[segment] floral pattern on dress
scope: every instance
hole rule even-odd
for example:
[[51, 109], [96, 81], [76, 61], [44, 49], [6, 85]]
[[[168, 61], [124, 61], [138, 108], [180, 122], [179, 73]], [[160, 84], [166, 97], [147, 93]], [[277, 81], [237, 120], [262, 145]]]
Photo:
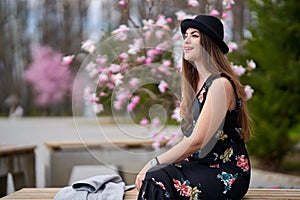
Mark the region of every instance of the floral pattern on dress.
[[156, 181], [153, 177], [152, 179], [156, 185], [157, 185], [164, 190], [166, 190], [166, 189], [163, 183], [161, 182]]
[[217, 136], [218, 140], [222, 140], [223, 141], [228, 138], [228, 135], [223, 132], [225, 131], [221, 130], [218, 130], [217, 132]]
[[220, 165], [218, 164], [212, 164], [208, 167], [213, 168], [220, 168]]
[[220, 155], [220, 159], [224, 161], [222, 162], [225, 163], [231, 161], [230, 158], [232, 156], [233, 152], [233, 148], [231, 147], [229, 148], [227, 148], [224, 153], [225, 154]]
[[204, 94], [206, 93], [206, 89], [204, 88], [203, 87], [200, 93], [198, 99], [199, 97], [199, 102], [202, 103], [204, 99]]
[[224, 185], [224, 189], [223, 193], [226, 194], [228, 190], [230, 190], [233, 183], [234, 183], [238, 176], [238, 173], [237, 173], [234, 175], [231, 174], [223, 171], [222, 173], [217, 175], [217, 178], [220, 179], [222, 180], [220, 181], [222, 181]]
[[241, 156], [236, 156], [237, 164], [238, 168], [239, 167], [244, 171], [248, 171], [249, 169], [249, 162], [245, 155], [239, 155]]
[[190, 197], [190, 200], [198, 200], [198, 194], [202, 192], [196, 187], [191, 188], [190, 183], [188, 180], [185, 180], [181, 179], [181, 181], [173, 178], [173, 181], [175, 189], [179, 192], [179, 195], [187, 197]]
[[[164, 194], [167, 198], [170, 198], [170, 193], [167, 191], [166, 190], [165, 186], [162, 182], [156, 181], [153, 177], [152, 180], [153, 181], [155, 185], [159, 186], [161, 189], [165, 191]], [[144, 198], [144, 193], [142, 197]]]

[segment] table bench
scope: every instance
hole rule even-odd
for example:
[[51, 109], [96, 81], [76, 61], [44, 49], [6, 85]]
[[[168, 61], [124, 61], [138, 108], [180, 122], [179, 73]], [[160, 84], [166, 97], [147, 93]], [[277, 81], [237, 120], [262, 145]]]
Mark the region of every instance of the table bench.
[[[291, 200], [300, 199], [300, 189], [258, 189], [250, 188], [246, 195], [243, 199], [249, 200], [253, 199], [257, 199], [264, 200], [262, 199], [283, 200]], [[22, 189], [17, 191], [9, 195], [2, 198], [0, 199], [3, 200], [16, 200], [14, 199], [23, 200], [27, 200], [31, 199], [38, 200], [52, 200], [57, 192], [61, 189], [59, 188], [24, 188]], [[136, 200], [138, 193], [136, 189], [125, 192], [124, 199], [125, 200]]]

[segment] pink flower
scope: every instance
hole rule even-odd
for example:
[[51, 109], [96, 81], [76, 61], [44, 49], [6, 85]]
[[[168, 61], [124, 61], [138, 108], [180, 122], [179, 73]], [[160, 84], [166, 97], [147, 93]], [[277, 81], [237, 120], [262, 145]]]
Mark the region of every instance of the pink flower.
[[104, 97], [102, 96], [106, 96], [106, 93], [104, 92], [100, 92], [99, 96]]
[[129, 50], [127, 52], [132, 55], [136, 55], [139, 51], [140, 52], [141, 49], [143, 45], [143, 41], [140, 37], [139, 39], [134, 39], [134, 43], [133, 44], [129, 44]]
[[191, 187], [186, 185], [187, 184], [185, 180], [182, 184], [179, 180], [173, 179], [174, 186], [176, 190], [180, 192], [180, 195], [187, 197], [189, 197], [191, 192]]
[[234, 42], [229, 42], [228, 44], [229, 52], [234, 52], [232, 51], [238, 50], [238, 45]]
[[130, 102], [127, 106], [127, 110], [130, 112], [131, 112], [135, 109], [136, 105], [137, 104], [135, 104], [131, 102], [131, 104]]
[[248, 68], [250, 71], [256, 68], [256, 63], [252, 60], [248, 61], [247, 59], [247, 64]]
[[84, 99], [88, 100], [88, 99], [93, 92], [93, 91], [90, 87], [86, 87], [84, 90]]
[[129, 82], [129, 86], [132, 88], [136, 88], [140, 83], [140, 80], [137, 78], [136, 77], [132, 78]]
[[177, 121], [178, 122], [182, 121], [181, 120], [180, 113], [180, 109], [181, 108], [177, 107], [173, 110], [173, 115], [172, 113], [171, 118]]
[[159, 85], [158, 88], [161, 93], [165, 93], [167, 88], [168, 88], [168, 83], [167, 83], [163, 80], [161, 80]]
[[93, 95], [92, 93], [88, 99], [89, 102], [98, 102], [99, 100], [99, 99], [96, 95], [94, 92]]
[[167, 23], [172, 23], [173, 19], [172, 21], [172, 18], [168, 17], [166, 20]]
[[161, 122], [160, 122], [159, 118], [155, 117], [152, 122], [152, 125], [156, 127], [160, 126]]
[[96, 68], [96, 64], [94, 62], [90, 62], [85, 66], [85, 70], [87, 70], [89, 72], [95, 69]]
[[147, 51], [147, 56], [151, 58], [153, 58], [157, 55], [157, 51], [155, 49], [151, 49]]
[[63, 65], [70, 65], [72, 62], [75, 56], [74, 55], [71, 55], [63, 57], [62, 62]]
[[32, 84], [32, 88], [35, 96], [35, 103], [41, 107], [45, 107], [59, 103], [63, 100], [66, 94], [70, 90], [71, 76], [71, 72], [68, 65], [62, 65], [62, 54], [54, 52], [51, 48], [47, 46], [33, 45], [31, 50], [32, 54], [32, 62], [29, 67], [25, 72], [25, 80]]
[[120, 70], [122, 71], [126, 70], [129, 66], [130, 65], [126, 62], [122, 62], [120, 65]]
[[128, 100], [131, 94], [130, 91], [129, 91], [125, 89], [122, 89], [116, 92], [116, 101], [114, 101], [114, 108], [118, 110], [121, 110], [123, 105], [125, 102], [126, 101]]
[[111, 79], [114, 85], [116, 86], [124, 82], [123, 81], [122, 78], [123, 80], [123, 75], [120, 73], [115, 74], [111, 75]]
[[254, 92], [254, 90], [250, 87], [252, 86], [246, 85], [244, 89], [246, 95], [246, 99], [248, 100], [251, 99]]
[[222, 18], [224, 19], [228, 18], [229, 14], [228, 12], [224, 12], [223, 14], [222, 12]]
[[105, 64], [107, 61], [107, 57], [105, 56], [98, 56], [96, 60], [97, 63], [101, 65]]
[[103, 111], [104, 109], [102, 104], [100, 104], [94, 103], [93, 108], [93, 109], [95, 113], [99, 113]]
[[120, 6], [122, 7], [126, 7], [128, 3], [127, 0], [120, 0], [119, 3]]
[[167, 29], [169, 28], [167, 24], [167, 22], [165, 16], [161, 15], [160, 15], [157, 20], [155, 24], [157, 26]]
[[159, 150], [160, 148], [160, 142], [158, 141], [154, 141], [152, 144], [152, 148], [155, 150]]
[[140, 99], [140, 97], [139, 96], [135, 96], [131, 99], [132, 103], [137, 104], [139, 103]]
[[119, 72], [121, 68], [120, 65], [114, 64], [112, 64], [109, 66], [109, 70], [114, 73], [115, 73]]
[[91, 53], [96, 49], [95, 43], [93, 41], [89, 40], [85, 41], [84, 41], [81, 47], [82, 50], [83, 48], [83, 50], [88, 52]]
[[171, 62], [170, 60], [164, 60], [163, 63], [164, 66], [170, 67], [172, 63]]
[[191, 7], [198, 7], [199, 6], [199, 2], [196, 0], [189, 0], [188, 2], [188, 6]]
[[219, 11], [218, 11], [214, 9], [215, 10], [212, 10], [209, 14], [209, 15], [214, 16], [216, 17], [220, 15]]
[[238, 76], [239, 76], [243, 75], [246, 71], [246, 70], [243, 66], [239, 65], [240, 66], [234, 65], [232, 67], [234, 71], [237, 75]]
[[128, 54], [124, 52], [120, 54], [119, 57], [121, 60], [124, 60], [128, 58]]
[[169, 72], [169, 67], [164, 65], [161, 65], [157, 67], [158, 71], [159, 71], [167, 75], [171, 75], [170, 70]]
[[99, 86], [104, 84], [105, 83], [109, 80], [108, 75], [104, 73], [101, 73], [98, 78], [98, 84]]
[[117, 37], [114, 39], [118, 40], [123, 41], [127, 39], [127, 33], [130, 29], [125, 25], [120, 25], [118, 29], [114, 29], [116, 30], [112, 31], [112, 35], [114, 35]]
[[240, 155], [242, 156], [237, 156], [236, 158], [237, 162], [237, 166], [243, 169], [243, 171], [245, 171], [249, 170], [249, 166], [248, 159], [244, 156], [246, 155]]
[[152, 64], [153, 60], [152, 58], [146, 58], [144, 62], [144, 64], [148, 65], [151, 64]]
[[143, 126], [147, 126], [149, 124], [149, 120], [145, 118], [143, 118], [140, 122], [141, 125]]
[[156, 30], [158, 31], [155, 31], [155, 35], [157, 39], [162, 39], [164, 35], [164, 31], [160, 30]]
[[142, 57], [139, 57], [136, 59], [137, 63], [143, 63], [145, 60], [146, 59], [145, 56], [140, 56]]
[[176, 71], [181, 72], [182, 68], [182, 64], [180, 63], [176, 65], [175, 68]]
[[128, 104], [127, 109], [129, 112], [132, 112], [135, 108], [137, 104], [138, 104], [140, 100], [139, 96], [135, 96], [130, 100], [132, 101]]

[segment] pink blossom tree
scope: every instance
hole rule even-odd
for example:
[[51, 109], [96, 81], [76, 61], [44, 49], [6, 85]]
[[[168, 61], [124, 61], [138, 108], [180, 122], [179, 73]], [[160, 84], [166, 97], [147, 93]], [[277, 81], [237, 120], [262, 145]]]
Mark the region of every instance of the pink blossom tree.
[[[160, 13], [153, 18], [143, 19], [139, 27], [130, 15], [130, 1], [124, 0], [118, 0], [116, 5], [119, 6], [118, 10], [128, 17], [128, 20], [133, 26], [122, 24], [116, 29], [112, 31], [112, 37], [102, 42], [97, 46], [95, 41], [88, 40], [83, 42], [82, 49], [89, 54], [88, 61], [84, 67], [86, 71], [97, 87], [90, 88], [84, 93], [86, 102], [91, 103], [96, 115], [106, 109], [103, 103], [110, 97], [111, 105], [110, 109], [120, 111], [125, 110], [126, 115], [137, 116], [132, 114], [136, 109], [139, 112], [146, 110], [147, 101], [152, 101], [149, 105], [157, 103], [167, 110], [167, 118], [180, 123], [179, 106], [179, 95], [174, 88], [174, 81], [177, 87], [180, 87], [180, 80], [177, 79], [181, 69], [181, 62], [178, 62], [178, 56], [182, 53], [175, 50], [179, 43], [182, 37], [179, 29], [179, 25], [181, 21], [187, 18], [194, 18], [195, 16], [180, 10], [174, 13], [173, 18], [167, 17]], [[228, 40], [226, 32], [228, 18], [234, 4], [234, 0], [222, 0], [222, 6], [221, 10], [217, 10], [213, 5], [208, 6], [207, 14], [220, 18], [224, 24], [225, 30], [225, 40], [227, 40], [230, 52], [237, 51], [238, 45], [234, 42]], [[163, 131], [159, 133], [154, 131], [152, 134], [155, 141], [152, 147], [159, 148], [159, 143], [174, 144], [173, 140], [176, 140], [178, 133], [167, 134]], [[232, 64], [232, 67], [238, 76], [242, 76], [255, 68], [255, 63], [248, 61], [246, 67], [239, 65]], [[143, 114], [138, 124], [149, 127], [158, 126], [162, 125], [156, 121], [160, 119]], [[187, 0], [187, 8], [194, 8], [199, 6], [201, 0]], [[248, 98], [251, 98], [253, 90], [248, 84], [245, 90]], [[147, 0], [149, 7], [149, 13], [156, 2], [155, 0]], [[141, 73], [131, 73], [134, 72], [138, 71]], [[169, 93], [176, 93], [173, 96]], [[134, 68], [139, 69], [134, 71]]]
[[43, 108], [60, 103], [63, 100], [70, 89], [71, 77], [71, 72], [69, 68], [69, 64], [73, 61], [74, 56], [69, 56], [63, 57], [61, 53], [54, 52], [49, 46], [33, 45], [31, 47], [32, 61], [27, 70], [25, 71], [24, 76], [25, 80], [32, 85], [32, 89], [34, 94], [34, 100], [37, 106]]

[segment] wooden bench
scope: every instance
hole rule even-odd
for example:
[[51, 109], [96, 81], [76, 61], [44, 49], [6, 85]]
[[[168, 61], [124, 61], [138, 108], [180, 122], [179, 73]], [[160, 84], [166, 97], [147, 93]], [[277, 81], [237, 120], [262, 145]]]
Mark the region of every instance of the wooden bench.
[[[247, 200], [252, 199], [257, 199], [264, 200], [262, 199], [283, 200], [291, 200], [300, 199], [300, 189], [256, 189], [250, 188], [246, 195], [246, 196], [243, 198]], [[60, 188], [24, 188], [0, 199], [3, 200], [16, 200], [14, 199], [23, 200], [27, 200], [31, 199], [38, 200], [52, 200], [57, 192], [58, 192]], [[126, 192], [124, 196], [124, 200], [136, 200], [138, 194], [137, 190], [131, 190]]]

